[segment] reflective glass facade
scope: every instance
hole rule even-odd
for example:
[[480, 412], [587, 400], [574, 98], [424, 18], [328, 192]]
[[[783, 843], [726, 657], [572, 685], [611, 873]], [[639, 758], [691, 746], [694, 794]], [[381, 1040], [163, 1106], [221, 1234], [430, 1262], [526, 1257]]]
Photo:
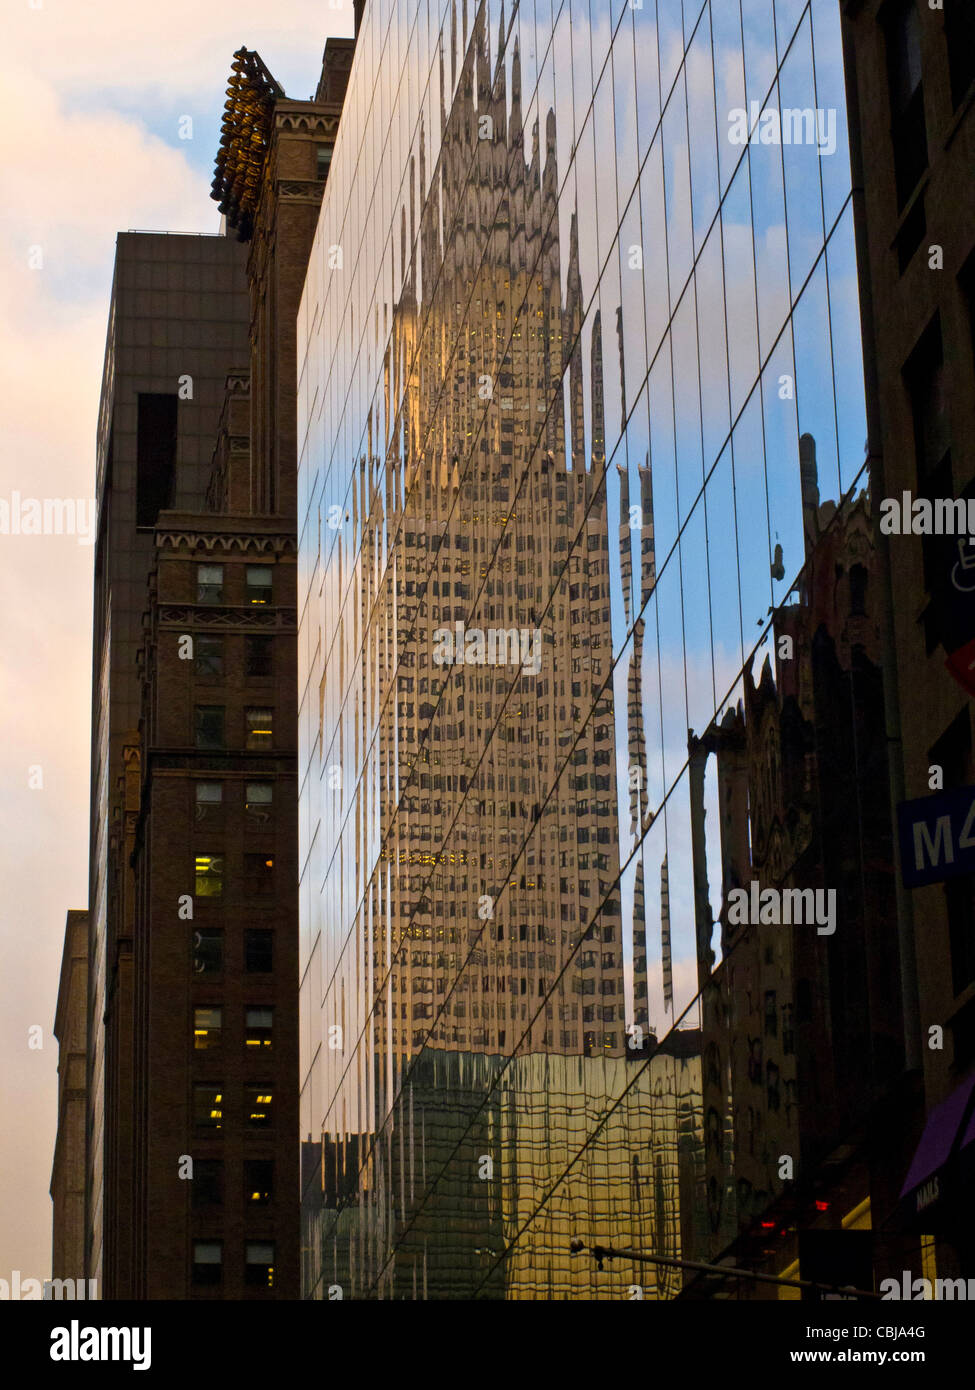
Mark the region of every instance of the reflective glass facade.
[[[803, 1157], [857, 1105], [852, 1081], [825, 1099], [817, 1080], [858, 1042], [837, 990], [860, 969], [889, 904], [869, 865], [886, 832], [866, 805], [842, 832], [829, 820], [855, 764], [886, 794], [880, 683], [869, 504], [859, 489], [866, 433], [839, 8], [832, 0], [528, 0], [369, 2], [365, 12], [299, 317], [299, 607], [303, 1286], [307, 1297], [632, 1297], [675, 1297], [692, 1277], [674, 1266], [572, 1254], [572, 1240], [703, 1262], [719, 1259], [792, 1189], [780, 1156]], [[731, 912], [733, 891], [797, 891], [792, 922]], [[779, 1272], [795, 1261], [796, 1214], [774, 1220], [781, 1244], [754, 1257]], [[838, 889], [839, 935], [829, 931], [827, 888]]]

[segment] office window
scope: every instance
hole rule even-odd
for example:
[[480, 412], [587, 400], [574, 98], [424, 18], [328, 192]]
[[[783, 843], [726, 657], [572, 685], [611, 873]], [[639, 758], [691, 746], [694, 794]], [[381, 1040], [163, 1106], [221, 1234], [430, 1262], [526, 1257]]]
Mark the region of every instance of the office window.
[[195, 786], [195, 820], [200, 821], [212, 816], [222, 806], [223, 794], [223, 784], [219, 782], [210, 782], [196, 781]]
[[273, 802], [273, 782], [248, 782], [245, 789], [245, 810], [248, 820], [263, 824], [270, 821]]
[[223, 1205], [223, 1164], [222, 1160], [202, 1159], [194, 1159], [191, 1193], [191, 1204], [194, 1209]]
[[945, 0], [945, 29], [948, 51], [953, 107], [958, 108], [975, 78], [975, 6], [971, 0]]
[[245, 973], [271, 973], [273, 969], [273, 930], [250, 928], [244, 931], [244, 951]]
[[137, 435], [136, 526], [141, 527], [154, 527], [160, 511], [171, 505], [177, 450], [178, 399], [175, 393], [138, 393]]
[[197, 1127], [207, 1129], [222, 1129], [223, 1104], [222, 1087], [201, 1084], [194, 1087], [194, 1122]]
[[904, 207], [927, 166], [927, 151], [921, 59], [920, 24], [916, 0], [893, 0], [882, 14], [886, 38], [898, 208]]
[[245, 896], [267, 896], [273, 893], [274, 885], [274, 856], [268, 853], [244, 853], [244, 888]]
[[244, 1200], [247, 1205], [267, 1205], [273, 1200], [274, 1160], [244, 1160]]
[[222, 971], [223, 958], [223, 930], [214, 928], [193, 928], [192, 933], [193, 961], [193, 973], [200, 975], [216, 975]]
[[258, 636], [246, 635], [245, 640], [245, 673], [247, 677], [270, 677], [273, 672], [273, 638], [266, 636]]
[[197, 705], [195, 709], [195, 746], [200, 749], [221, 749], [225, 747], [225, 706]]
[[220, 1045], [222, 1033], [222, 1009], [218, 1007], [195, 1007], [194, 1014], [193, 1041], [195, 1050], [208, 1050]]
[[195, 674], [197, 678], [208, 679], [222, 678], [223, 673], [223, 662], [224, 640], [221, 635], [199, 634], [194, 637]]
[[273, 745], [273, 710], [268, 708], [250, 708], [245, 711], [245, 726], [246, 732], [245, 745], [247, 749], [271, 749]]
[[219, 1285], [222, 1281], [222, 1241], [193, 1241], [192, 1282], [197, 1285]]
[[271, 1090], [263, 1087], [247, 1087], [245, 1091], [245, 1121], [248, 1128], [253, 1129], [267, 1129], [273, 1126], [273, 1094]]
[[223, 602], [223, 566], [200, 564], [197, 568], [197, 604], [219, 604]]
[[195, 858], [195, 896], [213, 898], [223, 895], [224, 859], [222, 855], [213, 855], [197, 854]]
[[249, 604], [270, 604], [272, 600], [272, 567], [248, 565], [246, 569], [246, 599]]
[[272, 1288], [274, 1269], [274, 1244], [270, 1242], [247, 1242], [245, 1246], [245, 1285], [252, 1287]]
[[270, 1050], [272, 1043], [273, 1017], [273, 1008], [263, 1006], [259, 1007], [248, 1007], [245, 1011], [245, 1047], [254, 1052]]

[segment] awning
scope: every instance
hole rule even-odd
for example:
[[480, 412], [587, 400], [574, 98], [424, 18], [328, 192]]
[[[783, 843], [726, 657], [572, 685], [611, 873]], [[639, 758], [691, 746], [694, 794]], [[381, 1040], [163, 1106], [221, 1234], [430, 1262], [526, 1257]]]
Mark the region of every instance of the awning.
[[900, 1194], [906, 1213], [919, 1216], [944, 1196], [946, 1168], [950, 1160], [975, 1139], [975, 1073], [964, 1081], [952, 1094], [929, 1113], [923, 1133]]

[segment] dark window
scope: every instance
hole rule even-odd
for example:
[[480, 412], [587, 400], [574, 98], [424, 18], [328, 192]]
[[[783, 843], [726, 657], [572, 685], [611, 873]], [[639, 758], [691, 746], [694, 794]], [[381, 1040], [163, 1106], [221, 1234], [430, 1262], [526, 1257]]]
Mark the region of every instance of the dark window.
[[223, 602], [223, 566], [199, 564], [197, 568], [197, 604], [219, 604]]
[[218, 1007], [195, 1007], [194, 1012], [193, 1040], [194, 1050], [208, 1050], [219, 1046], [222, 1038], [222, 1009]]
[[268, 929], [249, 928], [244, 931], [244, 952], [245, 972], [250, 973], [271, 973], [273, 969], [273, 931]]
[[221, 749], [225, 747], [225, 706], [197, 705], [195, 711], [195, 747], [202, 749]]
[[271, 677], [273, 669], [273, 638], [265, 636], [255, 636], [247, 635], [245, 639], [245, 672], [248, 677]]
[[927, 149], [921, 62], [920, 23], [916, 0], [892, 0], [883, 13], [886, 38], [898, 207], [902, 210], [927, 166]]
[[222, 636], [216, 635], [200, 634], [194, 638], [195, 673], [198, 678], [218, 678], [223, 676], [223, 662], [224, 642]]
[[244, 853], [244, 891], [246, 896], [266, 896], [273, 893], [274, 885], [274, 855], [269, 853]]
[[245, 1046], [249, 1052], [258, 1053], [269, 1051], [272, 1047], [273, 1029], [273, 1008], [266, 1006], [245, 1008]]
[[246, 601], [251, 604], [270, 604], [272, 600], [273, 571], [271, 566], [258, 566], [248, 565], [246, 569]]
[[223, 930], [216, 928], [194, 928], [192, 934], [193, 958], [193, 970], [196, 975], [213, 975], [221, 972], [223, 963]]
[[868, 571], [863, 565], [855, 564], [851, 567], [849, 574], [850, 594], [850, 615], [866, 615], [866, 598], [868, 583]]
[[945, 0], [945, 29], [948, 51], [953, 106], [957, 108], [967, 93], [975, 76], [975, 6], [971, 0]]
[[273, 1199], [274, 1169], [273, 1160], [244, 1160], [244, 1199], [246, 1205], [268, 1205]]
[[245, 1246], [245, 1285], [252, 1287], [260, 1287], [269, 1289], [273, 1287], [274, 1265], [274, 1244], [270, 1242], [247, 1242]]
[[192, 1207], [197, 1208], [223, 1205], [223, 1164], [222, 1160], [196, 1159], [193, 1161], [192, 1194]]
[[246, 736], [245, 745], [247, 749], [270, 749], [273, 745], [273, 710], [268, 708], [250, 708], [245, 711], [245, 724]]
[[178, 402], [176, 394], [155, 394], [139, 393], [137, 415], [137, 463], [136, 524], [140, 527], [155, 526], [159, 512], [171, 506], [176, 463]]
[[247, 1087], [245, 1091], [245, 1121], [248, 1128], [253, 1129], [267, 1129], [273, 1127], [273, 1094], [270, 1087]]
[[194, 1122], [197, 1127], [208, 1129], [221, 1129], [223, 1113], [223, 1093], [221, 1087], [210, 1085], [195, 1085], [194, 1090]]
[[193, 1241], [192, 1282], [197, 1285], [219, 1285], [222, 1281], [222, 1241]]
[[324, 181], [327, 177], [329, 171], [332, 155], [332, 151], [331, 147], [320, 147], [317, 148], [316, 174], [318, 181]]

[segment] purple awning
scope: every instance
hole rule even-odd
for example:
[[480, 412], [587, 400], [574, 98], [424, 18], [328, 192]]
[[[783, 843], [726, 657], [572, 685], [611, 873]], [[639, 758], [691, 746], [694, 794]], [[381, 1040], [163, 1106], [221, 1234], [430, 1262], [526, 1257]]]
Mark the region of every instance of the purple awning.
[[[952, 1094], [929, 1113], [923, 1133], [900, 1194], [902, 1198], [928, 1180], [943, 1167], [951, 1152], [966, 1114], [975, 1084], [975, 1073], [964, 1081]], [[969, 1117], [960, 1148], [975, 1140], [975, 1109]]]

